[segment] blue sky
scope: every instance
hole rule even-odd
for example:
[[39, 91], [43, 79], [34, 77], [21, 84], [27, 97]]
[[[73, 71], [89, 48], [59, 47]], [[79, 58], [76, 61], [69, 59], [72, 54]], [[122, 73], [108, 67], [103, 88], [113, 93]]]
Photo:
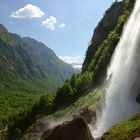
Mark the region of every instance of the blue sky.
[[17, 33], [22, 36], [29, 36], [38, 40], [46, 44], [50, 48], [54, 50], [56, 54], [64, 60], [70, 63], [74, 62], [77, 63], [81, 63], [87, 49], [89, 41], [90, 41], [93, 33], [93, 31], [100, 19], [102, 18], [105, 11], [112, 4], [113, 0], [55, 0], [0, 0], [0, 23], [6, 26], [10, 32]]

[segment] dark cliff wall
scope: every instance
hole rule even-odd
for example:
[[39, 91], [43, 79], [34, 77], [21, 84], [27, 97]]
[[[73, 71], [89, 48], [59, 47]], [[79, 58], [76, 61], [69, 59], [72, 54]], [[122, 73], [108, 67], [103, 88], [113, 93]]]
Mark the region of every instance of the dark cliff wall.
[[91, 42], [90, 47], [89, 45], [88, 49], [86, 53], [86, 56], [83, 66], [82, 70], [85, 71], [86, 71], [96, 51], [99, 46], [107, 36], [111, 30], [112, 31], [114, 29], [117, 23], [118, 17], [123, 13], [124, 9], [124, 1], [120, 2], [116, 2], [106, 11], [104, 16], [102, 20], [99, 23], [95, 29], [94, 32]]
[[63, 124], [53, 129], [55, 130], [50, 130], [50, 133], [49, 131], [44, 133], [44, 135], [42, 139], [43, 140], [93, 140], [93, 138], [90, 131], [88, 126], [84, 120], [80, 118], [78, 118], [74, 119], [74, 120], [70, 122], [66, 122]]

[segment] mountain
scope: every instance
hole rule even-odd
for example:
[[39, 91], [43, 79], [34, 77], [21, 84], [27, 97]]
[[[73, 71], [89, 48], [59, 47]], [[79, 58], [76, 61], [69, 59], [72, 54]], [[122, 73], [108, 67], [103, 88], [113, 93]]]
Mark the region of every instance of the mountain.
[[[116, 0], [112, 5], [107, 11], [104, 15], [103, 19], [101, 20], [95, 29], [90, 46], [88, 48], [86, 56], [81, 73], [77, 75], [73, 75], [71, 79], [65, 82], [64, 85], [60, 88], [58, 90], [50, 108], [52, 113], [48, 113], [47, 116], [40, 119], [34, 124], [30, 128], [27, 132], [32, 138], [33, 134], [37, 134], [34, 129], [39, 127], [39, 124], [44, 125], [48, 121], [51, 127], [51, 121], [54, 128], [40, 128], [47, 129], [53, 133], [52, 137], [56, 135], [54, 132], [57, 127], [63, 128], [63, 124], [58, 123], [62, 121], [67, 124], [67, 118], [71, 118], [76, 117], [81, 115], [79, 114], [85, 114], [82, 116], [85, 120], [88, 118], [92, 119], [93, 123], [89, 123], [89, 125], [93, 134], [97, 135], [97, 133], [100, 129], [97, 132], [96, 125], [97, 117], [99, 112], [99, 116], [102, 110], [103, 111], [106, 102], [104, 101], [106, 92], [103, 85], [104, 80], [107, 74], [107, 69], [110, 63], [115, 49], [121, 37], [124, 25], [128, 20], [134, 6], [135, 0], [125, 0], [120, 2]], [[139, 138], [140, 118], [140, 113], [130, 119], [123, 122], [111, 128], [101, 139], [106, 140], [125, 140]], [[91, 115], [88, 113], [91, 108], [94, 110], [99, 109], [99, 111], [92, 113], [94, 115]], [[70, 134], [71, 132], [69, 129], [67, 132], [65, 128], [60, 134], [64, 132], [66, 134]], [[41, 100], [45, 103], [49, 102], [48, 97], [46, 100]], [[137, 102], [139, 102], [139, 94], [136, 98]], [[45, 133], [42, 135], [47, 137], [49, 133]], [[126, 112], [130, 110], [130, 108], [126, 108]], [[115, 102], [115, 103], [117, 107], [117, 102]], [[81, 130], [84, 130], [84, 126]], [[131, 95], [134, 97], [136, 95]], [[98, 123], [103, 123], [102, 121]], [[77, 128], [81, 126], [77, 126]], [[121, 96], [118, 101], [120, 100]], [[109, 115], [112, 113], [108, 114]], [[52, 121], [53, 120], [57, 121]]]
[[[101, 104], [105, 105], [104, 100], [105, 92], [103, 82], [106, 76], [108, 67], [115, 49], [120, 39], [123, 29], [124, 25], [129, 17], [132, 11], [135, 1], [136, 0], [125, 0], [120, 2], [116, 1], [114, 2], [104, 15], [104, 16], [95, 29], [90, 45], [87, 50], [86, 56], [81, 73], [72, 75], [71, 79], [65, 81], [64, 85], [57, 90], [55, 96], [51, 95], [43, 95], [38, 102], [33, 103], [36, 105], [28, 110], [24, 108], [29, 107], [31, 103], [31, 99], [35, 97], [35, 92], [41, 92], [34, 90], [34, 87], [25, 91], [29, 91], [30, 96], [26, 93], [22, 94], [22, 103], [18, 99], [20, 93], [13, 93], [16, 97], [15, 104], [11, 101], [12, 95], [10, 99], [6, 96], [8, 92], [1, 93], [5, 99], [3, 104], [5, 108], [1, 108], [2, 112], [0, 118], [3, 128], [1, 132], [5, 132], [2, 136], [0, 132], [0, 137], [3, 137], [7, 134], [9, 138], [10, 140], [14, 139], [19, 139], [25, 134], [26, 139], [37, 139], [38, 135], [40, 138], [42, 134], [43, 138], [51, 137], [52, 138], [64, 133], [70, 138], [69, 134], [73, 135], [73, 127], [70, 126], [74, 121], [69, 122], [65, 121], [69, 118], [77, 118], [78, 115], [85, 119], [86, 127], [89, 122], [92, 133], [94, 133], [94, 126], [97, 120], [98, 114], [95, 110], [99, 108], [99, 112], [104, 109]], [[47, 74], [42, 70], [44, 69], [39, 70], [35, 65], [39, 63], [43, 56], [36, 58], [36, 63], [31, 61], [34, 57], [34, 49], [31, 48], [33, 43], [35, 47], [39, 43], [29, 38], [22, 38], [22, 41], [27, 44], [28, 55], [24, 55], [24, 61], [30, 62], [30, 64], [25, 63], [24, 65], [19, 64], [12, 67], [11, 71], [7, 72], [3, 70], [3, 72], [13, 76], [12, 79], [15, 76], [13, 70], [18, 73], [19, 77], [28, 82], [29, 78], [33, 80], [36, 76], [36, 79], [41, 79], [45, 77], [41, 75]], [[139, 114], [130, 119], [110, 129], [101, 139], [110, 140], [114, 140], [127, 139], [129, 134], [131, 133], [131, 138], [133, 138], [134, 134], [138, 136], [139, 132], [140, 125], [139, 120]], [[5, 44], [0, 46], [8, 45], [6, 46], [12, 46], [11, 38], [4, 32], [2, 39]], [[10, 59], [7, 63], [7, 57], [3, 56], [1, 62], [6, 70], [10, 67], [9, 65]], [[3, 77], [3, 86], [10, 86], [4, 81], [11, 80], [11, 76]], [[85, 127], [77, 124], [76, 128], [80, 128], [80, 132], [76, 130], [80, 136], [81, 132]], [[20, 110], [13, 115], [11, 110], [16, 109]], [[46, 65], [40, 64], [40, 66], [46, 69]], [[28, 70], [20, 70], [21, 66]], [[3, 101], [3, 99], [0, 95], [0, 101]], [[27, 98], [30, 102], [25, 103]], [[20, 108], [18, 107], [20, 102], [20, 106], [25, 105]], [[14, 58], [18, 63], [19, 59]], [[139, 95], [136, 100], [139, 102]], [[28, 49], [29, 45], [32, 52]], [[8, 115], [10, 119], [6, 119]], [[63, 135], [61, 135], [61, 139], [63, 139]], [[5, 104], [8, 105], [6, 109]], [[126, 110], [130, 111], [127, 107]], [[8, 98], [8, 104], [6, 101]], [[35, 122], [31, 120], [37, 120]], [[70, 129], [64, 129], [68, 127]], [[8, 135], [6, 131], [8, 129]], [[36, 73], [38, 73], [37, 78]], [[18, 105], [16, 100], [18, 100]], [[89, 119], [91, 121], [86, 121]], [[42, 116], [42, 112], [44, 113]]]
[[131, 14], [131, 9], [133, 6], [132, 2], [128, 4], [131, 8], [127, 8], [127, 1], [123, 1], [119, 2], [115, 1], [111, 6], [105, 13], [104, 16], [98, 24], [94, 31], [94, 32], [91, 43], [88, 48], [87, 51], [86, 55], [85, 60], [82, 67], [82, 71], [80, 74], [73, 76], [70, 80], [65, 83], [63, 87], [58, 90], [56, 94], [55, 102], [58, 107], [67, 104], [68, 102], [71, 103], [77, 99], [79, 97], [89, 92], [102, 83], [106, 77], [107, 69], [116, 46], [119, 41], [122, 31], [124, 24], [129, 16], [130, 12]]
[[125, 6], [124, 1], [120, 1], [122, 2], [117, 2], [113, 3], [113, 4], [105, 13], [103, 17], [94, 30], [93, 37], [92, 35], [91, 43], [88, 48], [86, 53], [86, 57], [83, 64], [82, 70], [85, 71], [87, 70], [92, 60], [95, 53], [103, 41], [104, 40], [105, 40], [111, 30], [112, 31], [114, 29], [117, 23], [118, 17], [123, 13], [124, 7]]
[[54, 52], [49, 48], [42, 43], [28, 37], [24, 38], [23, 38], [16, 34], [10, 33], [7, 30], [3, 25], [0, 25], [0, 67], [1, 69], [0, 74], [0, 78], [2, 83], [6, 83], [18, 77], [19, 78], [28, 80], [35, 79], [41, 80], [46, 82], [46, 87], [47, 89], [47, 84], [53, 83], [52, 86], [54, 85], [55, 89], [58, 85], [62, 84], [65, 80], [70, 78], [73, 73], [76, 72], [71, 66], [71, 65], [67, 64], [58, 58]]
[[36, 41], [36, 40], [29, 38], [23, 38], [23, 39], [26, 43], [30, 45], [30, 47], [28, 51], [30, 55], [37, 64], [37, 65], [41, 65], [39, 67], [41, 68], [43, 73], [47, 76], [48, 74], [59, 82], [63, 82], [67, 79], [69, 79], [71, 75], [75, 72], [77, 71], [75, 70], [71, 67], [72, 66], [64, 62], [56, 56], [56, 55], [52, 50], [48, 48], [42, 43]]
[[[5, 140], [5, 132], [9, 134], [14, 127], [21, 126], [25, 128], [30, 125], [35, 118], [34, 112], [36, 112], [36, 105], [38, 104], [39, 100], [42, 95], [51, 94], [53, 96], [59, 86], [61, 86], [63, 82], [71, 77], [73, 73], [77, 72], [71, 65], [67, 64], [58, 58], [54, 52], [49, 48], [42, 43], [28, 37], [23, 38], [16, 34], [10, 33], [8, 31], [4, 26], [0, 24], [0, 140], [3, 135]], [[23, 120], [28, 120], [27, 122], [23, 122]], [[7, 131], [8, 128], [8, 133]]]

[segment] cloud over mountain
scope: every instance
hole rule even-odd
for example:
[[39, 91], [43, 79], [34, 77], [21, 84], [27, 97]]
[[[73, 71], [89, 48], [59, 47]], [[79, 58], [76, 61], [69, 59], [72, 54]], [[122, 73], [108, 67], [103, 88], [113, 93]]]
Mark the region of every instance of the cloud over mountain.
[[59, 58], [67, 63], [71, 64], [76, 63], [82, 63], [83, 62], [83, 58], [80, 56], [60, 56]]

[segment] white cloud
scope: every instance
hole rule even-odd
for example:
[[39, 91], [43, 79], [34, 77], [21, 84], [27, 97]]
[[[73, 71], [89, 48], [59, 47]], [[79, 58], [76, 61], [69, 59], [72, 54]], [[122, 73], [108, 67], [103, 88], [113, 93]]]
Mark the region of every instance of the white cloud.
[[57, 21], [56, 17], [52, 16], [50, 16], [50, 17], [43, 21], [42, 20], [42, 25], [49, 29], [54, 30], [55, 30], [55, 25], [57, 22]]
[[58, 26], [61, 28], [67, 27], [66, 26], [66, 24], [64, 23], [62, 23]]
[[60, 56], [59, 58], [69, 64], [79, 64], [83, 63], [83, 58], [80, 56]]
[[82, 69], [82, 64], [80, 65], [81, 64], [77, 65], [73, 65], [73, 68], [78, 69]]
[[45, 13], [44, 12], [40, 10], [40, 8], [36, 6], [31, 4], [27, 4], [27, 5], [24, 6], [26, 7], [21, 8], [15, 12], [13, 12], [10, 16], [10, 17], [23, 19], [28, 18], [39, 18], [45, 15]]

